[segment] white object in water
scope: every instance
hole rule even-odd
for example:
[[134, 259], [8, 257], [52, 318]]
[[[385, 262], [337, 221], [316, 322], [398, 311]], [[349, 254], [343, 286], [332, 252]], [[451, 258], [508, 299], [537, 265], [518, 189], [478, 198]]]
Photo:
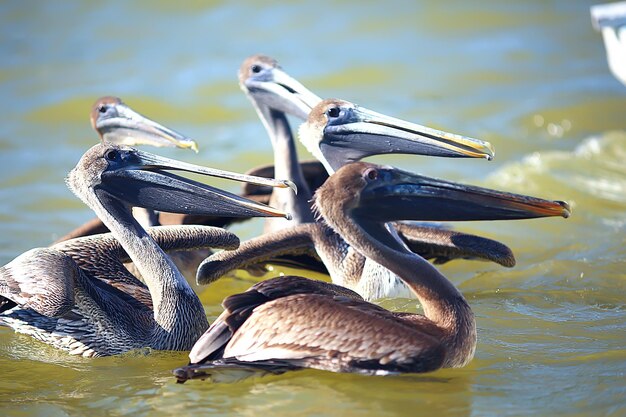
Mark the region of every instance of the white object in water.
[[626, 85], [626, 1], [607, 4], [595, 5], [590, 8], [594, 28], [602, 33], [605, 45], [609, 67], [615, 77]]

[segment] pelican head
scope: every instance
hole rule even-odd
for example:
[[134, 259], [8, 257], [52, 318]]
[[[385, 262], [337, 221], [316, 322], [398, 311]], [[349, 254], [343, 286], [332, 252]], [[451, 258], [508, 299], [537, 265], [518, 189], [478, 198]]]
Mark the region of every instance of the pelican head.
[[196, 142], [181, 134], [157, 123], [134, 111], [118, 98], [106, 96], [97, 100], [92, 107], [90, 118], [92, 126], [99, 134], [102, 141], [116, 144], [134, 146], [147, 144], [158, 147], [170, 147], [189, 148], [198, 153], [198, 147]]
[[[335, 218], [348, 217], [356, 220], [359, 225], [368, 229], [370, 234], [376, 234], [376, 238], [396, 248], [398, 244], [383, 225], [387, 222], [401, 220], [440, 221], [505, 220], [558, 216], [569, 218], [570, 210], [568, 204], [562, 201], [553, 201], [451, 182], [422, 176], [394, 168], [362, 162], [345, 165], [333, 175], [316, 192], [315, 200], [339, 202], [336, 204], [316, 204], [316, 208], [324, 218]], [[344, 213], [333, 213], [338, 207]]]
[[121, 201], [129, 206], [184, 214], [219, 215], [234, 217], [290, 217], [290, 215], [270, 207], [202, 183], [167, 172], [171, 170], [183, 171], [205, 175], [278, 187], [290, 187], [290, 182], [244, 175], [190, 164], [159, 156], [123, 145], [106, 143], [96, 145], [83, 155], [77, 166], [69, 173], [67, 181], [69, 188], [79, 196], [94, 196], [102, 202], [107, 202], [109, 207], [122, 207], [114, 201]]
[[387, 116], [364, 108], [344, 100], [334, 99], [326, 99], [312, 109], [306, 122], [301, 125], [299, 132], [300, 140], [314, 156], [324, 164], [329, 173], [333, 173], [345, 164], [359, 160], [368, 156], [393, 153], [413, 154], [448, 157], [467, 157], [492, 159], [496, 153], [490, 143], [475, 139], [441, 131]]
[[283, 71], [275, 59], [262, 55], [254, 55], [244, 60], [239, 71], [239, 82], [242, 89], [251, 99], [258, 109], [266, 112], [272, 109], [286, 113], [305, 120], [312, 108], [322, 100], [296, 80]]

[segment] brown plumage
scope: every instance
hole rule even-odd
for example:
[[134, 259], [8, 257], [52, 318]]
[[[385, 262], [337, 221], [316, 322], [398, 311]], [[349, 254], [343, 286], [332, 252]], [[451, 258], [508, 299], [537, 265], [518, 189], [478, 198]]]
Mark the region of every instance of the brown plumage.
[[[154, 210], [165, 209], [191, 213], [238, 216], [281, 216], [285, 214], [212, 187], [184, 178], [162, 170], [182, 170], [238, 180], [254, 180], [266, 184], [267, 180], [186, 164], [129, 148], [102, 143], [88, 150], [68, 176], [67, 183], [71, 190], [97, 213], [120, 244], [114, 244], [110, 236], [85, 238], [60, 243], [50, 248], [33, 249], [21, 255], [0, 269], [0, 324], [6, 325], [73, 354], [88, 356], [111, 355], [142, 347], [167, 350], [188, 350], [208, 326], [203, 307], [197, 296], [158, 244], [170, 249], [193, 249], [209, 246], [233, 248], [238, 245], [238, 237], [221, 229], [198, 226], [181, 226], [156, 232], [162, 239], [157, 243], [131, 215], [130, 208], [136, 206]], [[125, 270], [120, 261], [130, 258], [144, 277], [145, 285]], [[275, 180], [276, 186], [289, 186]]]
[[[305, 367], [341, 372], [376, 374], [431, 371], [443, 367], [461, 367], [472, 359], [476, 344], [476, 327], [473, 313], [460, 292], [432, 265], [406, 248], [385, 225], [388, 221], [430, 219], [442, 210], [453, 220], [480, 215], [483, 210], [494, 217], [508, 218], [569, 215], [566, 203], [534, 199], [472, 187], [454, 190], [456, 207], [445, 202], [449, 184], [441, 181], [438, 185], [426, 178], [391, 168], [360, 162], [344, 166], [316, 192], [315, 203], [321, 218], [354, 249], [397, 274], [418, 299], [424, 310], [424, 315], [392, 313], [362, 300], [358, 295], [339, 286], [297, 277], [277, 278], [257, 284], [244, 293], [229, 297], [224, 301], [225, 311], [194, 346], [190, 354], [191, 365], [173, 371], [179, 381], [195, 378], [206, 378], [224, 368], [255, 368], [277, 372]], [[462, 193], [466, 193], [466, 201], [459, 201]]]
[[[329, 274], [335, 284], [352, 289], [368, 300], [397, 296], [411, 297], [412, 292], [400, 281], [384, 285], [390, 279], [383, 268], [378, 269], [361, 254], [351, 249], [346, 241], [323, 222], [304, 224], [265, 234], [245, 241], [235, 250], [215, 253], [201, 263], [197, 278], [199, 284], [209, 284], [234, 270], [269, 264], [310, 270]], [[510, 268], [516, 263], [511, 249], [497, 241], [469, 234], [426, 226], [409, 225], [399, 222], [393, 223], [399, 236], [411, 251], [426, 259], [432, 259], [436, 263], [444, 263], [453, 259], [488, 260]]]
[[[150, 341], [150, 328], [154, 326], [152, 297], [147, 286], [132, 275], [124, 266], [130, 258], [112, 234], [106, 233], [62, 242], [51, 247], [34, 249], [23, 254], [5, 266], [0, 268], [0, 323], [72, 354], [88, 357], [110, 355], [145, 346], [158, 346], [155, 341]], [[148, 229], [147, 233], [165, 250], [181, 251], [209, 247], [229, 249], [237, 247], [238, 241], [236, 236], [221, 229], [203, 226], [168, 226]]]

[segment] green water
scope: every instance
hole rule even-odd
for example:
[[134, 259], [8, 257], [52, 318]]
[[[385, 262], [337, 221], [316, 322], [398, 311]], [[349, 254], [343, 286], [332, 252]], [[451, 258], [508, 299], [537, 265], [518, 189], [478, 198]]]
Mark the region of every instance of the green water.
[[[38, 2], [4, 1], [0, 7], [0, 265], [31, 247], [43, 246], [93, 216], [66, 188], [62, 179], [96, 138], [87, 121], [90, 104], [101, 95], [118, 95], [138, 111], [197, 139], [201, 146], [199, 155], [179, 150], [161, 150], [163, 155], [238, 171], [271, 161], [271, 148], [254, 111], [236, 84], [236, 71], [245, 56], [260, 52], [277, 57], [285, 69], [321, 96], [345, 98], [390, 115], [491, 141], [498, 151], [494, 162], [383, 156], [375, 159], [421, 173], [569, 202], [573, 208], [573, 217], [501, 223], [455, 224], [455, 228], [496, 238], [512, 247], [519, 263], [512, 270], [484, 263], [456, 262], [441, 269], [462, 290], [476, 314], [479, 336], [476, 358], [468, 367], [423, 375], [386, 378], [304, 371], [229, 384], [191, 383], [176, 385], [169, 370], [186, 362], [186, 353], [135, 354], [89, 360], [71, 357], [6, 329], [0, 329], [0, 414], [13, 416], [120, 415], [312, 415], [362, 416], [413, 415], [459, 416], [574, 415], [579, 416], [626, 415], [626, 232], [626, 88], [609, 75], [600, 35], [591, 29], [588, 6], [585, 1], [451, 2], [291, 2], [273, 6], [263, 2]], [[200, 294], [211, 319], [219, 315], [221, 298], [252, 285], [251, 278], [224, 279]], [[235, 227], [242, 240], [260, 233], [262, 225], [256, 222]], [[384, 300], [387, 308], [416, 311], [415, 303], [408, 300]]]

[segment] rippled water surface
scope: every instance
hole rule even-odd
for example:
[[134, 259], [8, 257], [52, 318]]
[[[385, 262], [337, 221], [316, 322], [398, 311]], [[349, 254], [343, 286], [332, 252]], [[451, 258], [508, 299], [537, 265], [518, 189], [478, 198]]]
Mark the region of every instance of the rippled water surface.
[[[610, 76], [600, 35], [592, 30], [586, 1], [454, 2], [295, 2], [271, 6], [264, 2], [38, 2], [4, 1], [0, 8], [0, 265], [31, 247], [43, 246], [94, 215], [64, 187], [64, 177], [96, 138], [87, 121], [90, 104], [101, 95], [118, 95], [142, 113], [196, 138], [202, 146], [198, 155], [180, 150], [160, 150], [166, 156], [238, 171], [271, 161], [270, 145], [252, 107], [237, 86], [236, 72], [243, 58], [258, 51], [276, 57], [287, 71], [321, 96], [345, 98], [381, 112], [491, 141], [498, 151], [495, 161], [430, 159], [417, 157], [380, 157], [375, 159], [425, 174], [570, 202], [572, 218], [454, 225], [457, 229], [479, 233], [509, 244], [518, 258], [512, 270], [484, 263], [456, 262], [441, 269], [462, 290], [476, 314], [479, 334], [476, 358], [467, 368], [401, 377], [367, 377], [304, 371], [229, 384], [175, 383], [169, 370], [186, 362], [186, 353], [131, 353], [117, 358], [75, 359], [7, 329], [0, 329], [0, 414], [21, 416], [112, 415], [298, 415], [570, 415], [626, 415], [626, 232], [626, 88]], [[200, 295], [211, 319], [219, 315], [221, 298], [252, 285], [253, 279], [243, 276], [223, 279]], [[243, 240], [259, 233], [262, 226], [257, 221], [234, 228]], [[384, 300], [382, 304], [392, 309], [416, 311], [415, 303], [408, 300]]]

